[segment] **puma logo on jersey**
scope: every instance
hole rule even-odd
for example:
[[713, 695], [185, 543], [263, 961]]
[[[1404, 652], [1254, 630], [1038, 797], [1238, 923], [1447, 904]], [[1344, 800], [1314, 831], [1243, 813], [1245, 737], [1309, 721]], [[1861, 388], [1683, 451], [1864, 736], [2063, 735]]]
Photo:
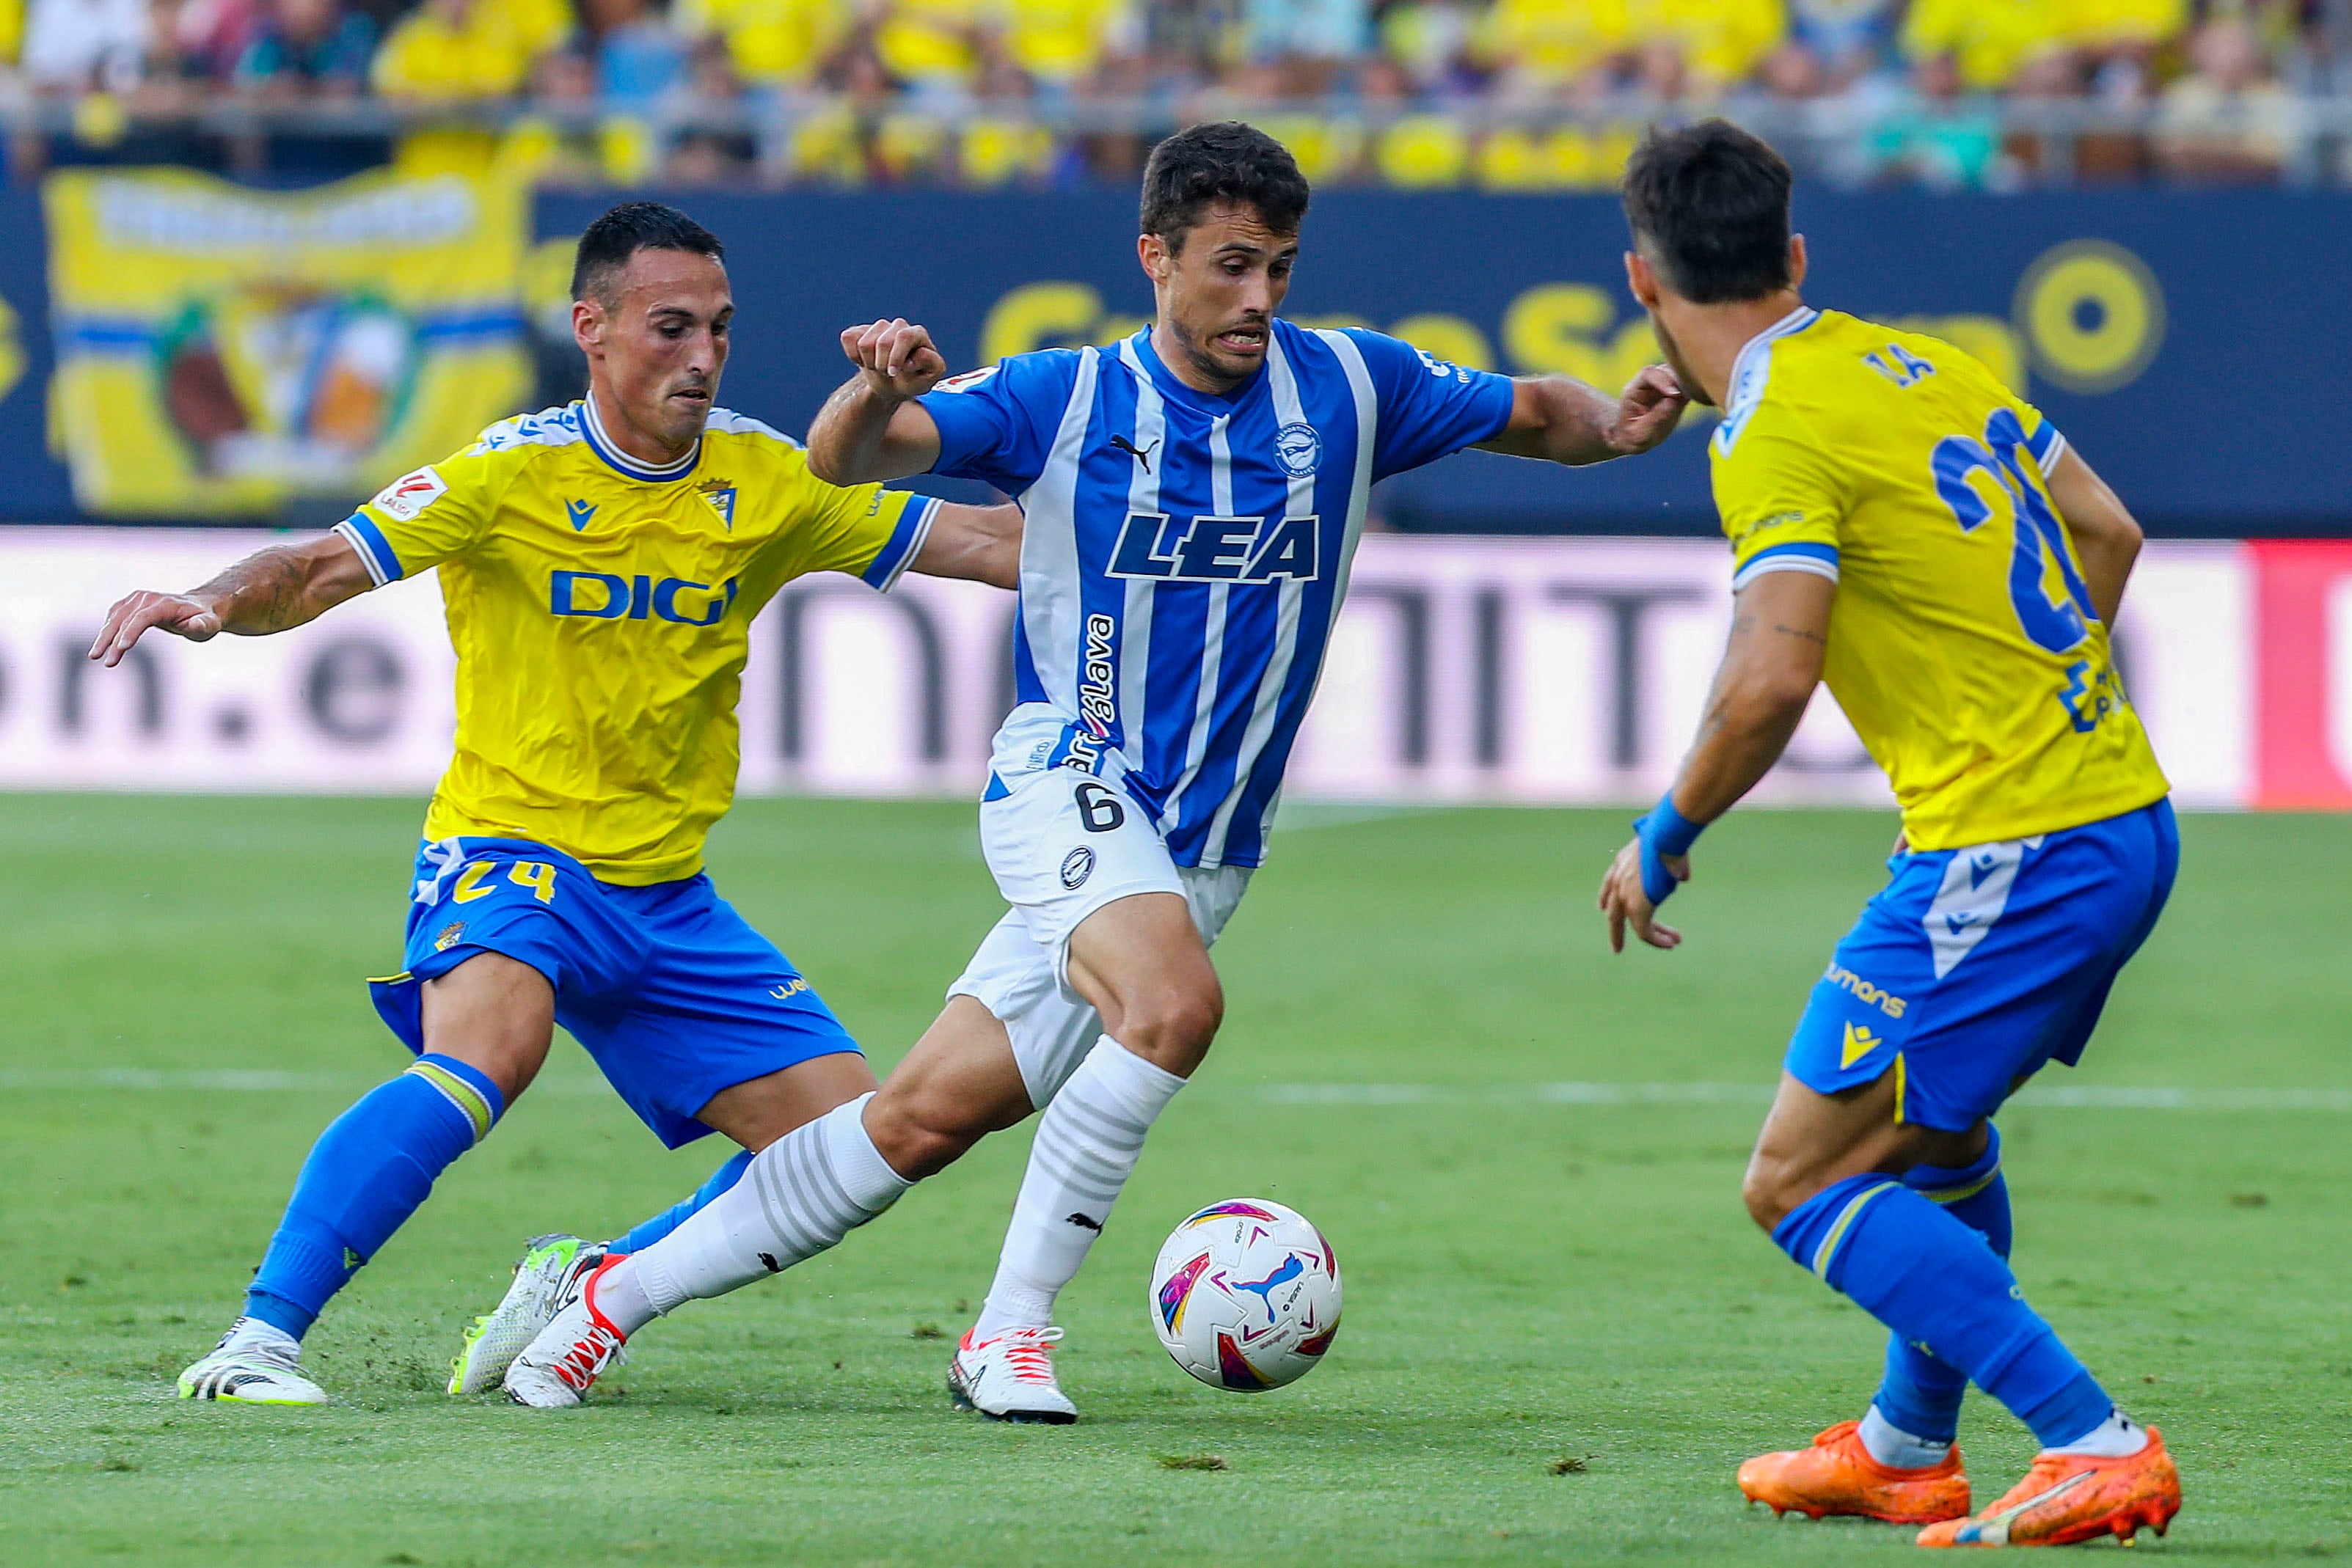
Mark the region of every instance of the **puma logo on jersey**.
[[1113, 551], [1108, 574], [1115, 577], [1197, 581], [1312, 580], [1320, 577], [1319, 528], [1318, 517], [1198, 517], [1172, 518], [1159, 513], [1130, 513]]
[[1111, 447], [1129, 454], [1139, 463], [1147, 474], [1151, 472], [1150, 455], [1161, 444], [1156, 441], [1139, 450], [1128, 438], [1115, 434], [1108, 438], [1108, 444]]

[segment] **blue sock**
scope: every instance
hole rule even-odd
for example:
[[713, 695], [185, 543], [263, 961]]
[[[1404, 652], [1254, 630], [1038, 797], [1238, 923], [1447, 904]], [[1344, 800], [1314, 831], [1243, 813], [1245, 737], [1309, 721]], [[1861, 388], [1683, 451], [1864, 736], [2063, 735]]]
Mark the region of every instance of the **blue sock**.
[[2028, 1425], [2045, 1448], [2074, 1441], [2103, 1422], [2114, 1407], [2109, 1397], [2048, 1325], [2024, 1301], [2011, 1270], [1982, 1236], [1928, 1198], [1890, 1177], [1865, 1174], [1833, 1184], [1785, 1217], [1772, 1238], [1791, 1258], [1856, 1302], [1906, 1342], [1925, 1343]]
[[753, 1157], [749, 1150], [741, 1150], [712, 1174], [691, 1197], [637, 1225], [625, 1236], [607, 1244], [608, 1250], [614, 1253], [635, 1253], [664, 1239], [695, 1213], [734, 1186]]
[[[1967, 1373], [1898, 1333], [1890, 1334], [1883, 1382], [1874, 1402], [1887, 1423], [1912, 1436], [1937, 1443], [1953, 1442], [1968, 1382]], [[1979, 1159], [1963, 1167], [1916, 1166], [1903, 1176], [1904, 1185], [1941, 1206], [1943, 1210], [1982, 1236], [1996, 1253], [2005, 1260], [2011, 1252], [2011, 1225], [2007, 1186], [2000, 1169], [2000, 1140], [1997, 1128], [1991, 1128], [1987, 1148]]]
[[314, 1145], [300, 1172], [285, 1214], [248, 1290], [245, 1312], [301, 1339], [325, 1303], [424, 1201], [439, 1173], [487, 1134], [504, 1111], [503, 1096], [481, 1071], [446, 1056], [425, 1053], [404, 1073], [370, 1092], [331, 1124]]

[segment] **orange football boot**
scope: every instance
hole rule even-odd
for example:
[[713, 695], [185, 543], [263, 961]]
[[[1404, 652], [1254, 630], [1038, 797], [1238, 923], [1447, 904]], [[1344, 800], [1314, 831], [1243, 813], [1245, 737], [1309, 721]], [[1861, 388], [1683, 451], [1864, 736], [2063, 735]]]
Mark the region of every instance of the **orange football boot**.
[[2150, 1427], [2147, 1444], [2137, 1453], [2117, 1458], [2046, 1453], [2038, 1456], [2023, 1481], [1975, 1518], [1933, 1524], [1920, 1533], [1916, 1543], [1923, 1547], [2066, 1545], [2113, 1535], [2128, 1544], [2142, 1526], [2162, 1536], [2183, 1504], [2179, 1475], [2159, 1432]]
[[1918, 1469], [1894, 1469], [1877, 1462], [1858, 1436], [1858, 1421], [1847, 1420], [1821, 1432], [1809, 1448], [1767, 1454], [1748, 1460], [1738, 1471], [1738, 1485], [1749, 1500], [1767, 1503], [1778, 1514], [1795, 1510], [1816, 1521], [1827, 1515], [1861, 1516], [1899, 1524], [1920, 1524], [1965, 1518], [1970, 1507], [1970, 1490], [1956, 1445], [1938, 1466]]

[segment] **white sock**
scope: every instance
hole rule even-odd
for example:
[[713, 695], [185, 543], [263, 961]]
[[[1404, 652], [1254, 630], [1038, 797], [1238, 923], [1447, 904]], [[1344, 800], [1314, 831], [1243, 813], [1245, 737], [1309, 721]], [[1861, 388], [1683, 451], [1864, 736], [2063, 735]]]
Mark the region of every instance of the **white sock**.
[[1859, 1423], [1857, 1435], [1874, 1460], [1892, 1469], [1913, 1469], [1931, 1468], [1942, 1464], [1952, 1444], [1923, 1438], [1895, 1427], [1885, 1419], [1874, 1402]]
[[278, 1326], [255, 1317], [241, 1315], [234, 1322], [221, 1348], [228, 1351], [272, 1350], [292, 1357], [299, 1354], [299, 1342]]
[[736, 1185], [683, 1223], [667, 1238], [616, 1264], [599, 1282], [596, 1304], [625, 1335], [688, 1300], [716, 1297], [823, 1252], [889, 1207], [912, 1185], [887, 1166], [862, 1124], [862, 1113], [870, 1092], [793, 1130], [757, 1155]]
[[1057, 1292], [1075, 1276], [1141, 1154], [1146, 1133], [1186, 1080], [1158, 1068], [1105, 1034], [1048, 1105], [1041, 1118], [996, 1274], [973, 1335], [982, 1341], [1013, 1327], [1041, 1327], [1049, 1323]]
[[2117, 1409], [2113, 1409], [2105, 1422], [2074, 1442], [2043, 1449], [2047, 1453], [2101, 1458], [2121, 1458], [2139, 1453], [2149, 1441], [2147, 1430]]

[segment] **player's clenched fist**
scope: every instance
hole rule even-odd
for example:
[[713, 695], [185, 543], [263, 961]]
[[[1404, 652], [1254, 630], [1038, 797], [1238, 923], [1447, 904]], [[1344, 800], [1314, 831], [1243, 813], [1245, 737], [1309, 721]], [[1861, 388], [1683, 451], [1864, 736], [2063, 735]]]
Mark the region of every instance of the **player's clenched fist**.
[[1689, 399], [1672, 369], [1662, 363], [1645, 367], [1625, 388], [1607, 436], [1611, 448], [1622, 455], [1646, 452], [1666, 439], [1675, 430]]
[[875, 389], [902, 401], [926, 393], [947, 372], [946, 361], [933, 344], [928, 329], [898, 318], [845, 329], [840, 337], [846, 357], [863, 371]]
[[196, 642], [207, 641], [224, 630], [223, 617], [211, 603], [194, 597], [142, 591], [124, 597], [113, 606], [88, 656], [102, 660], [107, 668], [115, 666], [147, 630], [157, 629]]

